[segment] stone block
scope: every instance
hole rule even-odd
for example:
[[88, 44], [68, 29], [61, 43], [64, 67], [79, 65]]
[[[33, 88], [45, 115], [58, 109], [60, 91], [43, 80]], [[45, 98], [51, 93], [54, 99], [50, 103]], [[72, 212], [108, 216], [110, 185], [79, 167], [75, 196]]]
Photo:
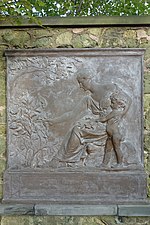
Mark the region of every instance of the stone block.
[[52, 39], [49, 37], [40, 37], [42, 38], [38, 38], [34, 43], [34, 46], [38, 48], [47, 47], [52, 47]]
[[79, 35], [74, 38], [73, 37], [72, 43], [73, 47], [78, 48], [84, 48], [82, 47], [87, 48], [96, 47], [98, 43], [96, 43], [98, 42], [94, 40], [87, 34], [83, 34]]
[[93, 216], [100, 215], [117, 215], [117, 205], [59, 205], [43, 205], [38, 204], [36, 205], [35, 206], [35, 215], [43, 215], [41, 216], [50, 215], [74, 215], [78, 216], [89, 215]]
[[7, 31], [2, 35], [3, 39], [4, 42], [11, 46], [14, 46], [18, 48], [19, 46], [19, 48], [23, 48], [25, 47], [27, 42], [28, 42], [30, 38], [29, 34], [25, 31], [14, 31], [11, 30]]
[[11, 204], [13, 205], [9, 204], [0, 204], [0, 215], [34, 215], [34, 205], [30, 204], [32, 205], [28, 204]]
[[149, 204], [147, 205], [119, 205], [118, 208], [118, 215], [121, 216], [150, 216], [150, 206]]
[[149, 94], [150, 92], [150, 72], [145, 72], [144, 79], [144, 92], [145, 94]]
[[71, 42], [72, 38], [72, 33], [70, 32], [67, 32], [59, 34], [57, 38], [56, 39], [56, 44], [59, 46], [67, 45], [71, 45], [72, 40]]
[[80, 172], [57, 172], [53, 172], [47, 169], [43, 170], [34, 170], [30, 171], [16, 170], [11, 171], [7, 170], [4, 177], [5, 183], [4, 195], [3, 202], [10, 203], [14, 202], [19, 203], [23, 202], [28, 204], [31, 203], [35, 203], [36, 204], [41, 202], [45, 203], [56, 204], [85, 204], [89, 205], [106, 204], [121, 204], [125, 202], [131, 202], [133, 203], [141, 201], [145, 201], [146, 195], [146, 177], [144, 172], [140, 171], [133, 172], [129, 171], [124, 171], [124, 175], [120, 172], [114, 171], [101, 171], [97, 170], [97, 172], [93, 171], [80, 174]]

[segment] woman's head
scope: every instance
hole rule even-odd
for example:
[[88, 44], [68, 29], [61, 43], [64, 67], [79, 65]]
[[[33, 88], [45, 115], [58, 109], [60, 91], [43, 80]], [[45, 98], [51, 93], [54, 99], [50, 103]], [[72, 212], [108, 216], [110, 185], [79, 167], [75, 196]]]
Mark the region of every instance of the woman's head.
[[82, 70], [78, 70], [77, 73], [77, 80], [81, 88], [83, 88], [85, 90], [90, 90], [91, 75], [89, 74], [89, 70], [85, 69], [80, 69]]

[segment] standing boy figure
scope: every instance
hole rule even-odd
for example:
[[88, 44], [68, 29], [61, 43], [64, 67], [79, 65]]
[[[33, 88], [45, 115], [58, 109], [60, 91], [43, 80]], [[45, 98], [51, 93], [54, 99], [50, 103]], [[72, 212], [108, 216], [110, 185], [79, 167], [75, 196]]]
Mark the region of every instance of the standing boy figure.
[[101, 114], [100, 113], [99, 119], [102, 123], [106, 122], [106, 131], [108, 136], [106, 142], [105, 146], [103, 162], [102, 161], [102, 166], [106, 166], [108, 165], [110, 161], [111, 155], [112, 150], [114, 150], [116, 155], [117, 162], [117, 166], [123, 166], [123, 155], [121, 151], [121, 147], [122, 135], [121, 135], [119, 127], [120, 127], [120, 122], [122, 118], [127, 112], [131, 104], [131, 98], [126, 94], [121, 91], [115, 93], [110, 96], [111, 105], [110, 106], [112, 111], [107, 115], [106, 116]]

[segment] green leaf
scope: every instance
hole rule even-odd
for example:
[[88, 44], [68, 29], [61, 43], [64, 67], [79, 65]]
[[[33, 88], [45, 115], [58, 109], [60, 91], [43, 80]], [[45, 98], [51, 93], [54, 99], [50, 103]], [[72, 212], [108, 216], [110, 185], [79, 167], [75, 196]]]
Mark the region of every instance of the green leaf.
[[116, 15], [150, 15], [150, 0], [101, 0], [103, 1], [97, 0], [42, 0], [0, 0], [0, 17], [8, 15], [11, 16], [26, 16], [29, 20], [33, 20], [37, 21], [38, 17], [51, 16], [87, 16], [89, 15], [94, 16], [105, 15], [109, 16]]

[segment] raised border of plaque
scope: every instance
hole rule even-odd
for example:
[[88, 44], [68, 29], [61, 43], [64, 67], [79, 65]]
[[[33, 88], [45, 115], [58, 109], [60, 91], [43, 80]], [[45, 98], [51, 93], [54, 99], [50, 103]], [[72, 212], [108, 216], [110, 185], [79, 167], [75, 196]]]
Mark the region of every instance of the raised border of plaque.
[[5, 54], [7, 58], [7, 168], [4, 174], [4, 186], [3, 203], [32, 203], [71, 204], [127, 204], [146, 201], [146, 174], [144, 170], [143, 152], [143, 63], [144, 49], [108, 49], [92, 48], [90, 49], [40, 49], [18, 50], [7, 50]]

